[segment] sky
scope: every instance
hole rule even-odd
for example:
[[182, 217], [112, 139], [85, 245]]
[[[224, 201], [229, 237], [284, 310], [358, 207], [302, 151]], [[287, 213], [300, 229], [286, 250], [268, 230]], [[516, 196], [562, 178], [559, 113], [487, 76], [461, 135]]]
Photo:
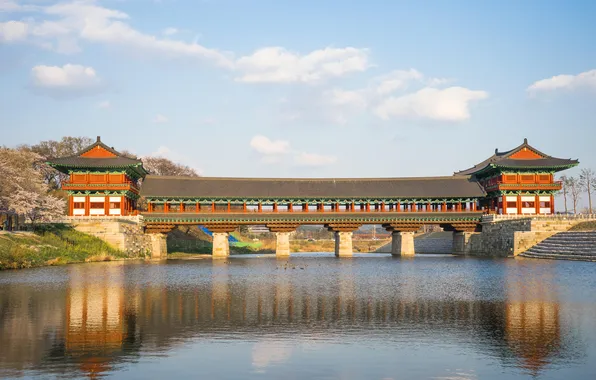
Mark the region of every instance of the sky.
[[536, 148], [555, 157], [579, 159], [582, 165], [567, 174], [577, 174], [580, 168], [596, 168], [596, 39], [596, 1], [478, 1], [298, 0], [94, 0], [0, 0], [0, 145], [13, 146], [70, 136], [102, 137], [105, 144], [143, 156], [160, 155], [192, 167], [207, 176], [280, 177], [394, 177], [449, 175], [478, 163], [494, 153], [515, 148], [526, 138]]

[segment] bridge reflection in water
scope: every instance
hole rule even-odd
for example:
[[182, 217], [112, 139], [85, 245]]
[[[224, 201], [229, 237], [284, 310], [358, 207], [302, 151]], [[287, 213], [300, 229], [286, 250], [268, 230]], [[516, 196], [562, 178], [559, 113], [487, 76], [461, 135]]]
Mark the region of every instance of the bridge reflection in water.
[[[11, 351], [0, 347], [0, 358], [4, 369], [35, 367], [59, 372], [74, 371], [95, 375], [115, 370], [126, 363], [138, 360], [139, 356], [165, 354], [184, 342], [216, 340], [257, 340], [256, 351], [271, 337], [285, 337], [301, 343], [332, 342], [380, 344], [385, 345], [442, 342], [463, 342], [470, 349], [535, 375], [548, 364], [576, 355], [578, 347], [566, 333], [570, 328], [562, 325], [558, 291], [547, 263], [534, 272], [534, 277], [521, 276], [519, 264], [501, 264], [497, 269], [499, 289], [490, 284], [492, 295], [484, 297], [486, 290], [477, 279], [459, 279], [456, 286], [445, 288], [445, 283], [419, 284], [421, 277], [405, 268], [402, 274], [393, 278], [381, 274], [377, 279], [358, 275], [357, 261], [347, 261], [330, 268], [313, 269], [308, 262], [280, 262], [272, 265], [268, 259], [256, 278], [249, 275], [250, 269], [234, 263], [207, 262], [161, 266], [108, 264], [71, 266], [67, 268], [68, 283], [63, 292], [52, 290], [40, 298], [35, 289], [20, 288], [19, 299], [29, 299], [28, 305], [9, 296], [4, 302], [5, 310], [13, 310], [0, 316], [2, 341], [10, 343]], [[31, 352], [18, 358], [9, 356], [24, 340], [15, 338], [27, 319], [30, 325], [43, 324], [46, 332], [51, 328], [56, 333], [28, 339], [50, 340], [37, 352]], [[275, 341], [273, 351], [262, 357], [255, 351], [252, 364], [258, 368], [271, 360], [286, 361], [291, 353], [285, 352]], [[48, 308], [48, 299], [54, 300], [54, 313], [51, 319], [40, 321], [30, 314]], [[55, 316], [63, 312], [62, 326]], [[321, 280], [313, 283], [313, 275]]]

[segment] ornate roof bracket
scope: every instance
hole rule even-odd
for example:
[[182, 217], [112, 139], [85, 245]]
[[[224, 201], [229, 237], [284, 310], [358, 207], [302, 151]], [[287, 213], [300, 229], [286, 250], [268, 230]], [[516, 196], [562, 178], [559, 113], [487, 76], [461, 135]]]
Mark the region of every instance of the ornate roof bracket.
[[352, 232], [356, 230], [362, 226], [362, 224], [352, 223], [335, 223], [331, 224], [326, 224], [325, 226], [329, 231], [336, 232]]
[[266, 225], [270, 232], [292, 232], [296, 230], [299, 226], [299, 224], [285, 223], [277, 223], [275, 224], [268, 224]]
[[400, 232], [414, 232], [419, 230], [425, 223], [421, 222], [415, 222], [407, 221], [409, 222], [404, 222], [385, 224], [381, 225], [388, 231], [391, 232], [395, 231]]

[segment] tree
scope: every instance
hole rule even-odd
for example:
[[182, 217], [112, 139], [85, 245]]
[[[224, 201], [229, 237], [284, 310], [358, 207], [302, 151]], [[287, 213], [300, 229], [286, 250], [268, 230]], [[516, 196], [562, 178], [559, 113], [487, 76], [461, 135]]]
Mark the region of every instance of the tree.
[[41, 160], [40, 156], [29, 149], [21, 147], [17, 149], [0, 148], [0, 192], [0, 211], [13, 212], [23, 215], [32, 222], [48, 220], [55, 216], [64, 215], [65, 201], [49, 193], [49, 186], [44, 181], [44, 175], [36, 164]]
[[588, 208], [589, 214], [593, 214], [592, 201], [591, 196], [594, 191], [594, 187], [596, 180], [596, 173], [591, 169], [582, 169], [580, 175], [580, 184], [583, 189], [587, 192], [588, 198]]
[[92, 144], [93, 144], [94, 140], [88, 137], [79, 137], [65, 136], [59, 141], [51, 140], [43, 141], [35, 145], [31, 146], [31, 150], [43, 157], [45, 159], [71, 156], [75, 155]]
[[568, 180], [568, 187], [571, 198], [573, 205], [573, 209], [575, 215], [577, 212], [577, 207], [579, 200], [580, 202], [582, 191], [582, 187], [579, 179], [574, 177], [568, 177], [567, 182]]
[[560, 177], [561, 185], [562, 183], [561, 193], [563, 196], [564, 200], [564, 204], [565, 214], [569, 213], [568, 212], [567, 199], [567, 197], [569, 193], [569, 180], [567, 176], [563, 175]]
[[45, 164], [47, 160], [52, 158], [72, 156], [75, 155], [93, 143], [95, 141], [88, 137], [77, 137], [65, 136], [59, 141], [51, 140], [43, 141], [35, 145], [22, 147], [27, 148], [36, 153], [40, 156], [40, 160], [36, 164], [43, 175], [45, 182], [49, 185], [51, 189], [59, 189], [61, 185], [69, 176], [52, 168]]
[[156, 157], [148, 156], [142, 158], [144, 168], [151, 174], [161, 176], [180, 176], [199, 177], [198, 173], [192, 168], [188, 166], [180, 164], [175, 163], [167, 158], [161, 157]]
[[41, 194], [24, 190], [19, 190], [12, 198], [12, 207], [17, 214], [23, 215], [33, 224], [40, 221], [48, 221], [55, 217], [60, 216], [64, 214], [65, 202], [64, 200], [47, 194]]

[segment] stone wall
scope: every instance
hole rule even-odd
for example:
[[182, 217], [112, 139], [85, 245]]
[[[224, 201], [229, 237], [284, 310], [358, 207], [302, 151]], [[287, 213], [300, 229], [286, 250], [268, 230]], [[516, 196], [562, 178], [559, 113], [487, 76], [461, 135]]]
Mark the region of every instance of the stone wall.
[[486, 222], [482, 224], [482, 233], [456, 233], [454, 236], [454, 254], [471, 255], [489, 257], [513, 257], [523, 252], [556, 233], [556, 232], [569, 229], [573, 224], [567, 221], [551, 221], [545, 222], [541, 220], [534, 220], [528, 218], [524, 219], [517, 219]]
[[416, 254], [452, 254], [452, 245], [453, 237], [452, 233], [448, 232], [430, 232], [432, 233], [427, 233], [420, 236], [416, 237], [414, 241]]
[[150, 235], [144, 233], [142, 222], [139, 220], [114, 219], [104, 220], [99, 219], [97, 220], [88, 219], [80, 220], [72, 219], [67, 222], [73, 226], [76, 230], [99, 238], [115, 248], [127, 253], [129, 257], [146, 257], [150, 256], [156, 245], [161, 243], [161, 241], [153, 241]]

